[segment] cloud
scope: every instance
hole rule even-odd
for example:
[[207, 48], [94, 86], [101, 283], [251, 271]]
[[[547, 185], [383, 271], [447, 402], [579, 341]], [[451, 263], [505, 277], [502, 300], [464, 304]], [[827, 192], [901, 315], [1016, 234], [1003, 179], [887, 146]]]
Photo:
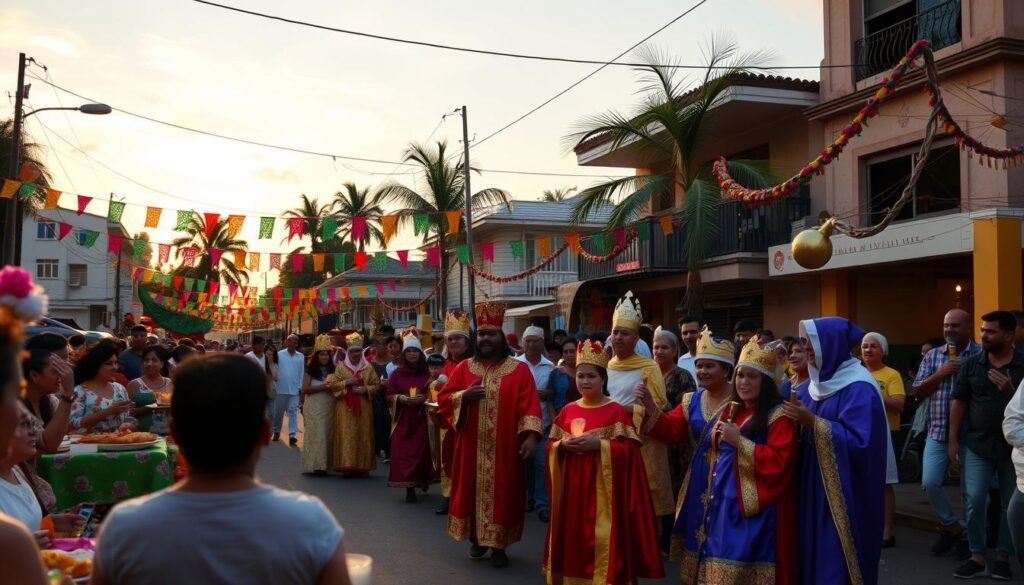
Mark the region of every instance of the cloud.
[[772, 0], [772, 3], [779, 7], [789, 19], [798, 18], [806, 18], [811, 15], [820, 15], [822, 11], [822, 4], [820, 0]]
[[288, 182], [295, 183], [299, 181], [299, 177], [294, 171], [288, 170], [282, 170], [265, 167], [254, 171], [253, 175], [258, 178], [272, 181], [283, 182]]

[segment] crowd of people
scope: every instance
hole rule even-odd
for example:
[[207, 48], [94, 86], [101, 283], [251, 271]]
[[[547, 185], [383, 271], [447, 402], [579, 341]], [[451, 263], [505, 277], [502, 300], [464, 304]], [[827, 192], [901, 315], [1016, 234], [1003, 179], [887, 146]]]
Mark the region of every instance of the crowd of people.
[[[44, 311], [26, 273], [7, 267], [0, 275], [0, 559], [18, 583], [45, 583], [35, 551], [50, 544], [38, 530], [45, 517], [62, 533], [83, 522], [76, 509], [61, 510], [32, 463], [38, 454], [56, 452], [66, 434], [141, 429], [171, 436], [187, 463], [188, 477], [167, 490], [121, 503], [105, 518], [97, 543], [92, 583], [281, 582], [348, 583], [342, 528], [317, 498], [262, 485], [254, 476], [261, 448], [284, 438], [301, 449], [301, 471], [311, 475], [365, 476], [384, 463], [388, 487], [404, 489], [407, 503], [440, 482], [448, 534], [470, 543], [469, 555], [499, 568], [509, 565], [508, 548], [521, 539], [527, 512], [548, 524], [542, 571], [547, 583], [628, 583], [664, 577], [666, 557], [676, 562], [682, 583], [878, 583], [881, 549], [896, 546], [893, 528], [898, 454], [903, 451], [902, 421], [923, 437], [921, 484], [935, 511], [939, 532], [934, 555], [957, 554], [956, 578], [1012, 579], [1010, 559], [1024, 549], [1024, 356], [1024, 315], [995, 310], [974, 321], [959, 308], [944, 315], [943, 338], [928, 340], [907, 373], [891, 367], [889, 339], [837, 316], [799, 321], [792, 337], [778, 337], [747, 320], [735, 323], [730, 340], [717, 337], [699, 317], [683, 317], [672, 329], [646, 325], [638, 300], [628, 293], [615, 307], [610, 330], [574, 336], [532, 325], [517, 335], [503, 330], [504, 305], [488, 302], [446, 315], [443, 333], [383, 330], [372, 336], [334, 331], [318, 336], [307, 356], [294, 334], [278, 349], [261, 337], [216, 348], [187, 339], [167, 343], [136, 326], [125, 343], [113, 338], [74, 347], [62, 336], [44, 333], [25, 341], [20, 330]], [[957, 469], [964, 506], [957, 515], [944, 486]], [[154, 525], [177, 544], [173, 556], [147, 535]], [[298, 538], [265, 539], [280, 524], [299, 525]], [[171, 400], [167, 411], [146, 405]]]

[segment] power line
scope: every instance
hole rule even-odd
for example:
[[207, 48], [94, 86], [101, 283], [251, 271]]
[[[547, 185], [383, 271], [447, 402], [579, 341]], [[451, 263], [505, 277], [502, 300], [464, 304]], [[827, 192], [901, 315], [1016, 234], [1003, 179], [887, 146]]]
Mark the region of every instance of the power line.
[[[652, 65], [647, 63], [621, 62], [610, 63], [600, 60], [526, 54], [458, 46], [429, 41], [422, 41], [334, 27], [235, 7], [205, 0], [192, 0], [197, 3], [230, 11], [266, 19], [315, 29], [384, 41], [451, 51], [518, 59], [575, 64], [632, 67], [647, 67]], [[851, 68], [857, 66], [844, 64], [830, 65], [818, 64], [770, 67], [749, 67], [749, 69], [767, 70], [792, 69]], [[709, 69], [707, 65], [661, 64], [656, 67], [676, 69]], [[711, 66], [712, 69], [726, 69], [730, 66]]]
[[537, 106], [471, 145], [470, 148], [476, 147], [508, 129], [559, 98], [612, 64], [619, 59], [652, 38], [689, 14], [707, 2], [709, 0], [699, 0], [698, 2], [659, 28], [625, 50], [607, 62], [599, 62], [600, 66], [588, 74], [546, 100]]
[[[254, 146], [338, 160], [349, 160], [358, 162], [415, 167], [417, 164], [398, 161], [358, 157], [274, 144], [236, 137], [191, 127], [176, 123], [166, 121], [112, 106], [112, 110], [153, 123], [170, 127], [183, 131], [195, 133], [207, 136]], [[609, 175], [526, 171], [520, 170], [492, 169], [477, 169], [481, 172], [528, 175], [609, 178]], [[90, 102], [103, 101], [77, 93], [41, 77], [29, 74], [31, 78], [53, 87], [68, 94]]]

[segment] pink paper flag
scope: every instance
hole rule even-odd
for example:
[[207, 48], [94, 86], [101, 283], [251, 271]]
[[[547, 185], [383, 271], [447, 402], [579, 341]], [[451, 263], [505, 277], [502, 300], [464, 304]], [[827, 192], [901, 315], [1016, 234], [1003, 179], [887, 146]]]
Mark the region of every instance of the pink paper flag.
[[70, 232], [72, 228], [72, 225], [67, 223], [62, 222], [58, 222], [58, 227], [59, 231], [58, 238], [59, 240], [63, 240]]
[[304, 218], [290, 218], [287, 220], [288, 230], [289, 232], [288, 239], [289, 243], [293, 237], [297, 236], [301, 238], [303, 234]]
[[409, 250], [399, 250], [397, 253], [399, 259], [404, 269], [408, 267]]
[[484, 260], [490, 262], [494, 261], [494, 242], [480, 242], [481, 250]]
[[197, 249], [195, 246], [191, 246], [184, 249], [183, 254], [183, 261], [186, 266], [194, 268], [197, 254]]
[[140, 267], [136, 267], [133, 273], [133, 280], [138, 280], [141, 275], [144, 269]]
[[81, 216], [84, 214], [87, 206], [92, 200], [92, 197], [81, 195], [77, 195], [77, 215]]
[[394, 280], [393, 279], [388, 281], [388, 287], [393, 291], [397, 290], [396, 289], [396, 284]]
[[117, 254], [121, 248], [123, 237], [112, 235], [108, 235], [108, 253], [113, 254]]
[[170, 245], [166, 244], [159, 244], [159, 263], [165, 263], [169, 262], [170, 249]]
[[216, 295], [219, 290], [220, 286], [220, 281], [211, 281], [208, 288], [211, 295]]
[[277, 253], [270, 253], [270, 269], [281, 269], [281, 254]]
[[229, 295], [232, 299], [233, 298], [238, 295], [238, 285], [234, 283], [229, 283]]
[[211, 268], [216, 269], [219, 265], [220, 260], [223, 253], [222, 249], [215, 248], [211, 248], [210, 251], [211, 264]]
[[303, 255], [299, 254], [290, 254], [291, 265], [293, 273], [298, 273], [303, 271], [304, 265], [304, 259]]
[[427, 255], [428, 265], [432, 267], [439, 267], [441, 262], [440, 249], [441, 248], [435, 247], [427, 249]]
[[385, 291], [384, 289], [384, 285], [379, 282], [375, 283], [375, 284], [377, 292], [379, 295], [383, 295]]
[[625, 230], [623, 227], [619, 227], [612, 230], [618, 247], [621, 247], [625, 245]]
[[352, 239], [353, 243], [357, 243], [364, 239], [366, 228], [366, 217], [360, 216], [352, 217], [351, 226]]

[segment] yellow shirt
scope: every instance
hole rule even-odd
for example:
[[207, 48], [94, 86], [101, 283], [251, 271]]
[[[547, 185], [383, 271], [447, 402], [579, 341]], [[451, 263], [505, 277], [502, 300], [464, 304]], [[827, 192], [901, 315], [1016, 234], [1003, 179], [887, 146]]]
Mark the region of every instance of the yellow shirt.
[[[871, 372], [881, 390], [883, 397], [887, 398], [906, 394], [902, 377], [899, 372], [890, 367], [883, 367], [882, 369]], [[900, 413], [888, 410], [886, 412], [891, 432], [899, 430], [900, 424]]]

